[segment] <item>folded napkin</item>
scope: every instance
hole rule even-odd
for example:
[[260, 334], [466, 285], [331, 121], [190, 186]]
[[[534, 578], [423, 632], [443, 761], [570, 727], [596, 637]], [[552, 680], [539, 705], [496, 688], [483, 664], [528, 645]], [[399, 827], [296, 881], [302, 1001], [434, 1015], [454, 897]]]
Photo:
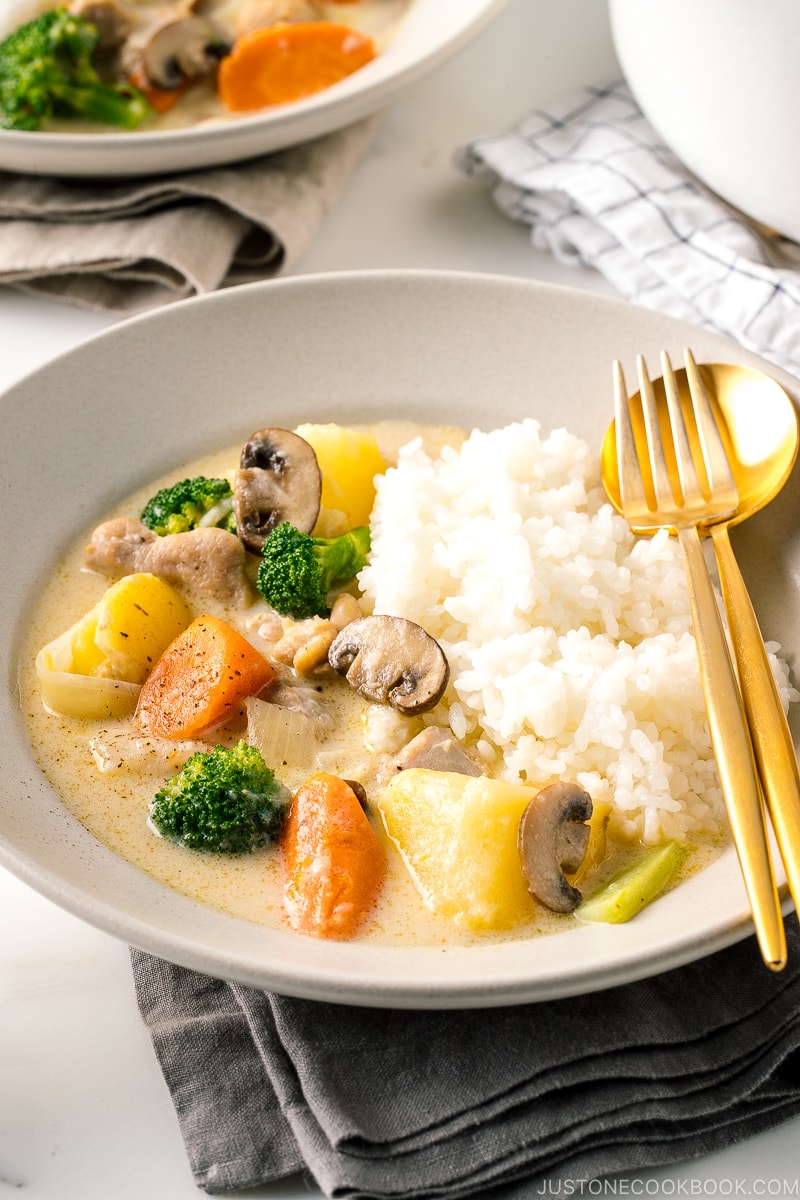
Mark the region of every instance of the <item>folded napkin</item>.
[[478, 138], [456, 152], [456, 164], [468, 174], [490, 178], [497, 206], [510, 217], [530, 226], [533, 246], [551, 251], [559, 261], [596, 268], [627, 299], [728, 336], [793, 373], [800, 374], [800, 246], [765, 230], [710, 192], [662, 142], [640, 112], [623, 82], [606, 88], [590, 88], [563, 103], [530, 113], [511, 131]]
[[129, 315], [226, 285], [272, 276], [287, 268], [302, 254], [373, 135], [375, 117], [314, 141], [247, 162], [193, 172], [131, 179], [55, 179], [0, 172], [0, 283], [76, 305]]
[[139, 1005], [174, 1103], [196, 1184], [211, 1194], [253, 1187], [306, 1168], [327, 1197], [352, 1198], [529, 1200], [534, 1194], [568, 1195], [609, 1173], [683, 1161], [729, 1145], [800, 1114], [800, 936], [794, 916], [787, 931], [791, 965], [776, 975], [763, 967], [753, 938], [654, 978], [592, 994], [522, 1006], [446, 1012], [368, 1009], [283, 997], [205, 977], [133, 949], [132, 964]]

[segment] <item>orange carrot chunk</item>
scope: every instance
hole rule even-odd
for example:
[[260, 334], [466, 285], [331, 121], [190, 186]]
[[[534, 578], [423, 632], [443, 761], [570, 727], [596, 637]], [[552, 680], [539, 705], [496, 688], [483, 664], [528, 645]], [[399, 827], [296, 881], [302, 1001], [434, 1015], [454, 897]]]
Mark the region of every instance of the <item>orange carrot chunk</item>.
[[351, 787], [341, 778], [320, 771], [305, 782], [295, 795], [281, 837], [284, 871], [284, 907], [292, 928], [298, 932], [321, 938], [347, 939], [353, 936], [376, 899], [386, 871], [385, 853], [378, 838]]
[[225, 622], [209, 614], [202, 614], [169, 644], [142, 687], [136, 710], [136, 722], [147, 733], [170, 739], [198, 736], [223, 723], [235, 715], [243, 699], [258, 692], [274, 678], [274, 670], [265, 658], [243, 637]]
[[225, 106], [232, 111], [243, 112], [299, 100], [331, 86], [365, 65], [376, 56], [375, 45], [371, 38], [355, 30], [330, 22], [307, 22], [288, 25], [277, 25], [256, 30], [239, 38], [230, 53], [221, 62], [218, 75], [218, 92]]

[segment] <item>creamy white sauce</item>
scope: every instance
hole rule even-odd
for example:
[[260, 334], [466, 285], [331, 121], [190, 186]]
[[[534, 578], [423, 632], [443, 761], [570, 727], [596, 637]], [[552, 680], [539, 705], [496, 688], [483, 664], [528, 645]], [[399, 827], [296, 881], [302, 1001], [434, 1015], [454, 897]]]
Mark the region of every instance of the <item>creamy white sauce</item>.
[[[282, 905], [281, 855], [275, 846], [239, 858], [190, 851], [155, 835], [148, 825], [148, 806], [155, 792], [173, 769], [163, 768], [160, 773], [133, 770], [125, 763], [101, 773], [92, 755], [91, 741], [110, 729], [138, 734], [132, 718], [107, 724], [59, 716], [44, 708], [34, 668], [36, 651], [85, 615], [112, 581], [82, 568], [84, 548], [92, 529], [77, 540], [40, 597], [32, 616], [20, 673], [21, 696], [32, 746], [45, 774], [69, 811], [94, 835], [122, 857], [179, 892], [244, 920], [277, 928], [288, 928]], [[372, 823], [387, 848], [388, 874], [373, 913], [360, 932], [360, 938], [382, 944], [448, 945], [514, 939], [563, 931], [574, 919], [547, 912], [532, 903], [530, 919], [509, 932], [465, 933], [427, 910], [399, 855], [385, 835], [377, 811], [371, 810]], [[331, 734], [317, 741], [317, 763], [300, 771], [290, 763], [270, 763], [279, 779], [292, 791], [316, 768], [358, 780], [374, 795], [376, 762], [364, 745], [363, 722], [367, 704], [341, 679], [326, 671], [309, 680], [335, 724]], [[235, 470], [239, 446], [179, 468], [168, 476], [152, 482], [109, 514], [99, 514], [97, 522], [117, 515], [138, 516], [145, 502], [162, 486], [193, 474], [222, 475]], [[421, 430], [405, 422], [386, 422], [371, 427], [388, 462], [394, 461], [398, 448]], [[263, 652], [269, 652], [246, 619], [253, 611], [231, 611], [193, 597], [194, 612], [212, 611], [232, 622]], [[461, 438], [460, 430], [428, 428], [422, 431], [430, 453]], [[692, 871], [716, 853], [712, 847], [692, 857]], [[209, 735], [210, 746], [222, 739]]]

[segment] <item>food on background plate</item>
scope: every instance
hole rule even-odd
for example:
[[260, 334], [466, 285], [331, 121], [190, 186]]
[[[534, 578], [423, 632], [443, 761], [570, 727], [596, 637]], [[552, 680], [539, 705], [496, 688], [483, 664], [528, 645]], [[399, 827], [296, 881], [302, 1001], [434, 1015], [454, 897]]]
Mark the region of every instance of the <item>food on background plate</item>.
[[[93, 529], [45, 590], [32, 625], [25, 697], [31, 737], [44, 770], [77, 818], [122, 855], [173, 887], [242, 918], [319, 937], [436, 945], [526, 937], [592, 921], [624, 921], [722, 849], [728, 831], [707, 726], [680, 550], [665, 533], [638, 539], [606, 501], [590, 446], [562, 428], [546, 434], [535, 420], [486, 433], [386, 422], [364, 428], [306, 424], [290, 431], [270, 427], [145, 489]], [[283, 590], [312, 586], [309, 609], [272, 604], [262, 564], [289, 529], [304, 549], [279, 556]], [[320, 577], [318, 555], [359, 529], [357, 552]], [[784, 703], [796, 698], [785, 665], [772, 654]], [[235, 565], [235, 586], [222, 586], [216, 560]], [[97, 686], [121, 688], [113, 707]]]
[[0, 18], [0, 128], [24, 131], [76, 132], [151, 131], [233, 119], [306, 98], [331, 87], [367, 65], [387, 48], [412, 0], [21, 0]]

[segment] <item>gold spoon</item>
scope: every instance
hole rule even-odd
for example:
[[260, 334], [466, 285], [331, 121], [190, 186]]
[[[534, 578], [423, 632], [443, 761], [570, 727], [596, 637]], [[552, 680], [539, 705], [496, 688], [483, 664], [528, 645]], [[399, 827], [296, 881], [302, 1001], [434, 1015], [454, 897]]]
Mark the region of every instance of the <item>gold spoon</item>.
[[[774, 380], [762, 372], [738, 365], [713, 363], [697, 367], [719, 423], [739, 497], [735, 512], [706, 526], [706, 531], [712, 538], [746, 715], [763, 789], [796, 910], [800, 915], [800, 773], [793, 741], [773, 677], [758, 622], [730, 542], [729, 527], [746, 519], [772, 501], [787, 481], [797, 458], [800, 430], [797, 413], [787, 392]], [[615, 507], [620, 508], [619, 483], [613, 422], [604, 438], [601, 454], [601, 469], [605, 490]], [[686, 370], [674, 372], [681, 392], [689, 392]], [[662, 380], [654, 381], [659, 403], [666, 403]]]

